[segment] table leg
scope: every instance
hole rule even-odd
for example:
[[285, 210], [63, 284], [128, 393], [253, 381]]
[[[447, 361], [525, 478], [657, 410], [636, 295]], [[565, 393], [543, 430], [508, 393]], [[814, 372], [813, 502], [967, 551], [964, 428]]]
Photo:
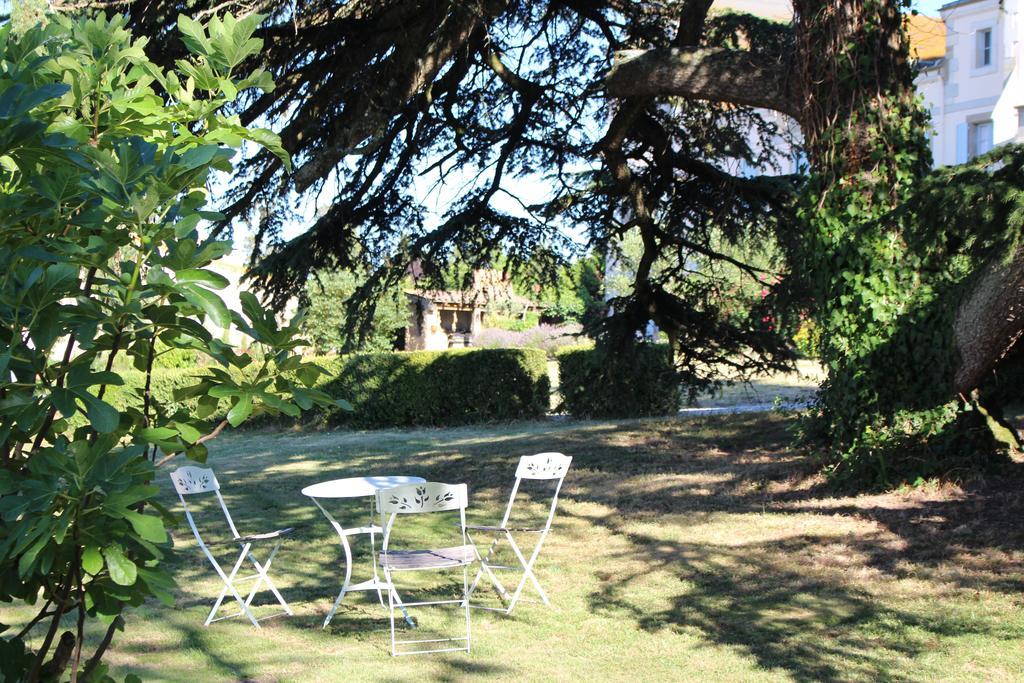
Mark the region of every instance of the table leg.
[[[331, 524], [339, 536], [345, 557], [345, 577], [341, 589], [324, 621], [322, 628], [326, 629], [338, 609], [345, 594], [351, 590], [369, 590], [372, 586], [376, 591], [381, 605], [385, 606], [381, 589], [382, 585], [377, 568], [377, 553], [374, 528], [374, 508], [372, 499], [370, 505], [370, 522], [366, 529], [346, 531], [328, 511], [319, 503], [315, 497], [311, 497], [314, 503], [321, 511]], [[347, 540], [348, 534], [368, 531], [370, 537], [373, 578], [372, 582], [362, 582], [353, 586], [351, 579], [353, 560], [351, 546]], [[386, 585], [390, 595], [401, 610], [410, 627], [415, 629], [416, 625], [409, 615], [402, 601], [392, 585]]]
[[323, 628], [325, 629], [330, 622], [337, 610], [350, 585], [352, 566], [352, 556], [351, 549], [347, 541], [347, 536], [339, 529], [339, 534], [344, 551], [345, 557], [345, 578], [341, 589], [330, 611], [324, 621]]
[[338, 534], [345, 557], [345, 577], [340, 591], [331, 609], [325, 619], [322, 628], [326, 629], [337, 610], [341, 601], [348, 590], [350, 585], [352, 566], [352, 554], [345, 530], [323, 506], [313, 497], [313, 501], [328, 520]]

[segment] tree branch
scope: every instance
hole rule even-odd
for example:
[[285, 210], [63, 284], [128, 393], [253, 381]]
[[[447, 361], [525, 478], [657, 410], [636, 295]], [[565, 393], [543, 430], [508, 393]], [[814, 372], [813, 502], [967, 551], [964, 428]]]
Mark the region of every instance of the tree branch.
[[345, 155], [353, 152], [369, 138], [379, 134], [390, 119], [405, 103], [433, 81], [442, 68], [469, 39], [480, 23], [500, 13], [507, 6], [507, 0], [486, 0], [477, 5], [457, 3], [449, 11], [435, 31], [432, 26], [420, 27], [420, 31], [427, 29], [427, 44], [419, 44], [423, 37], [414, 35], [409, 42], [399, 47], [374, 73], [374, 79], [385, 85], [383, 91], [360, 93], [346, 104], [337, 120], [328, 145], [314, 153], [309, 161], [296, 170], [294, 177], [296, 188], [300, 192], [328, 174]]
[[627, 50], [616, 53], [614, 65], [604, 79], [608, 94], [615, 97], [646, 97], [681, 96], [771, 109], [799, 119], [800, 109], [787, 75], [790, 55], [769, 56], [753, 52], [725, 49], [685, 48]]

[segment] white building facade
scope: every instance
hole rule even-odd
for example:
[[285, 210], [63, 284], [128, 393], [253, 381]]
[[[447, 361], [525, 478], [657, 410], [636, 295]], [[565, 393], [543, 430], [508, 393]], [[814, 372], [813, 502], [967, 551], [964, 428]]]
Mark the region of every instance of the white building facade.
[[933, 125], [932, 148], [935, 165], [940, 166], [963, 163], [990, 150], [997, 145], [1016, 140], [1024, 141], [1024, 4], [1024, 0], [959, 0], [941, 7], [940, 13], [946, 28], [946, 52], [943, 58], [923, 63], [916, 84], [931, 112]]
[[[919, 70], [915, 85], [931, 115], [932, 123], [931, 144], [935, 166], [947, 166], [963, 163], [1001, 144], [1013, 141], [1024, 143], [1024, 0], [957, 0], [940, 7], [941, 22], [931, 17], [909, 16], [911, 51]], [[764, 111], [763, 115], [774, 120], [782, 132], [778, 146], [777, 169], [729, 168], [746, 176], [774, 172], [788, 173], [801, 171], [801, 158], [789, 150], [788, 140], [800, 141], [799, 126], [783, 115]], [[773, 20], [787, 22], [792, 20], [792, 6], [789, 0], [716, 0], [712, 10], [752, 12]]]

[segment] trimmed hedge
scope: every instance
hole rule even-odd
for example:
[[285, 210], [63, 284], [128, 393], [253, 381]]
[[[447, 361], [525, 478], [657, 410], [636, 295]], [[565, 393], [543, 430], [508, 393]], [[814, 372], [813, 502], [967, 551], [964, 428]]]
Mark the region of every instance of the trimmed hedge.
[[331, 396], [348, 400], [356, 409], [352, 412], [334, 411], [326, 416], [327, 423], [369, 427], [426, 425], [437, 426], [536, 418], [546, 415], [550, 390], [545, 351], [537, 349], [469, 349], [452, 351], [357, 354], [342, 358], [335, 379], [319, 387]]
[[[539, 349], [469, 349], [456, 351], [358, 354], [342, 357], [319, 357], [312, 360], [329, 371], [317, 387], [335, 398], [348, 400], [356, 409], [350, 413], [339, 410], [313, 415], [316, 421], [329, 425], [346, 425], [365, 428], [420, 425], [437, 426], [536, 418], [547, 414], [550, 391], [546, 353]], [[196, 410], [196, 399], [175, 402], [173, 390], [195, 384], [197, 375], [203, 374], [203, 368], [159, 368], [152, 371], [151, 392], [170, 412], [177, 409]], [[121, 371], [125, 386], [108, 386], [104, 398], [121, 412], [130, 405], [140, 407], [144, 374], [133, 369]], [[256, 418], [251, 424], [293, 424], [290, 418]], [[222, 400], [222, 407], [209, 418], [211, 422], [219, 421], [226, 414], [228, 403]]]
[[670, 348], [663, 344], [640, 344], [625, 357], [617, 352], [614, 365], [609, 362], [608, 352], [602, 348], [567, 348], [555, 352], [559, 370], [559, 391], [561, 395], [561, 408], [577, 418], [611, 418], [657, 416], [675, 414], [681, 406], [681, 395], [679, 379], [672, 364]]

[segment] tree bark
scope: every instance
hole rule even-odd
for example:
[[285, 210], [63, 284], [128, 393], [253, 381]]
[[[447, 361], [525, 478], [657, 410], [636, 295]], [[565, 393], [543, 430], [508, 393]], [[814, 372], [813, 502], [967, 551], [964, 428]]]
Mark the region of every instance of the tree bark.
[[1024, 334], [1024, 246], [1020, 246], [1009, 260], [990, 263], [982, 272], [959, 306], [954, 323], [954, 338], [959, 361], [954, 378], [954, 391], [965, 395], [978, 386]]
[[615, 64], [604, 79], [608, 94], [617, 97], [633, 97], [680, 96], [771, 109], [799, 118], [801, 111], [787, 75], [792, 55], [767, 56], [751, 52], [725, 49], [706, 49], [690, 47], [646, 50], [628, 50], [617, 52]]
[[[797, 45], [793, 53], [768, 56], [747, 51], [682, 47], [621, 51], [604, 81], [608, 93], [612, 97], [656, 97], [679, 96], [773, 109], [795, 118], [802, 127], [811, 161], [819, 171], [826, 170], [838, 184], [842, 178], [858, 177], [860, 182], [877, 182], [881, 203], [900, 201], [885, 172], [865, 150], [886, 132], [861, 124], [846, 131], [842, 144], [836, 146], [835, 127], [847, 125], [860, 110], [886, 107], [891, 101], [913, 96], [912, 75], [900, 37], [901, 12], [899, 2], [889, 2], [867, 13], [861, 0], [826, 3], [809, 0], [794, 0]], [[958, 360], [952, 383], [955, 392], [965, 395], [977, 387], [1024, 334], [1024, 246], [1006, 260], [984, 266], [959, 304], [953, 325], [954, 342]], [[871, 54], [870, 67], [856, 67], [853, 81], [836, 70], [836, 58], [856, 44], [858, 53]], [[866, 21], [883, 30], [865, 31]], [[926, 162], [917, 172], [926, 173]], [[873, 42], [865, 46], [865, 36]]]

